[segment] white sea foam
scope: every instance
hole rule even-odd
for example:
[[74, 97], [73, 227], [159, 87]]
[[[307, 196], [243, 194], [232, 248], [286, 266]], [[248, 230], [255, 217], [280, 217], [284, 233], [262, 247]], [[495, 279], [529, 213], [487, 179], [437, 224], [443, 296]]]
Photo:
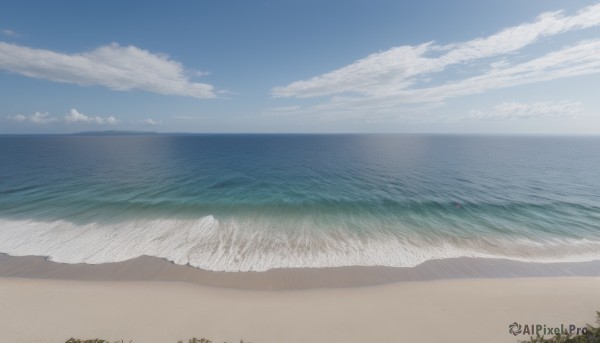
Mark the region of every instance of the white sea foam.
[[362, 234], [346, 230], [317, 230], [307, 225], [296, 227], [292, 230], [276, 230], [265, 226], [274, 225], [257, 222], [243, 223], [232, 219], [218, 220], [211, 215], [198, 219], [173, 219], [131, 220], [118, 223], [94, 223], [79, 225], [63, 220], [49, 222], [29, 220], [10, 220], [0, 219], [0, 252], [16, 256], [32, 255], [45, 256], [55, 262], [96, 264], [122, 261], [145, 255], [163, 258], [178, 264], [216, 271], [264, 271], [274, 268], [282, 268], [360, 266], [377, 266], [410, 267], [428, 260], [461, 257], [507, 258], [524, 261], [547, 262], [576, 262], [600, 259], [600, 241], [565, 239], [556, 238], [543, 240], [480, 237], [469, 239], [451, 239], [441, 236], [436, 238], [382, 231], [369, 234]]

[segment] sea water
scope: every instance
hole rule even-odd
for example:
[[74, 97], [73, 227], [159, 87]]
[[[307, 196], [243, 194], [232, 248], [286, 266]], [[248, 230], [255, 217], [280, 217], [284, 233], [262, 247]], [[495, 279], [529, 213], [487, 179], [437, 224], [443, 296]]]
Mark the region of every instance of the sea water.
[[153, 135], [44, 135], [0, 136], [0, 254], [45, 256], [55, 262], [92, 264], [121, 261], [144, 255], [159, 257], [177, 263], [215, 271], [263, 271], [274, 268], [304, 268], [350, 266], [414, 266], [428, 260], [461, 257], [487, 257], [543, 262], [600, 260], [600, 137], [565, 137], [428, 135]]

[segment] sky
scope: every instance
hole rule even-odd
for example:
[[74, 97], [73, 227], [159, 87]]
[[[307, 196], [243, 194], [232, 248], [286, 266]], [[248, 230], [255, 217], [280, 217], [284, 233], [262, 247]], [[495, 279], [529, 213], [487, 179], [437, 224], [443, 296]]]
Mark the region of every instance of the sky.
[[496, 134], [600, 134], [600, 1], [513, 0], [493, 1], [320, 1], [316, 0], [280, 1], [17, 1], [0, 2], [0, 134], [37, 133], [65, 133], [102, 130], [217, 133], [455, 133]]

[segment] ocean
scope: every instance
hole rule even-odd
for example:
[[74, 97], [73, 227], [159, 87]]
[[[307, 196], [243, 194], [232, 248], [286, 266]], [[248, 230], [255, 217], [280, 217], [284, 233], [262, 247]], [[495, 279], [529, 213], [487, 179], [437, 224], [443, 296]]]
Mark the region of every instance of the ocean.
[[537, 262], [570, 262], [600, 259], [600, 137], [435, 135], [282, 135], [238, 134], [174, 135], [0, 135], [0, 252], [15, 256], [38, 255], [57, 262], [95, 264], [128, 260], [143, 255], [159, 257], [180, 264], [215, 271], [264, 271], [275, 268], [313, 268], [351, 266], [376, 266], [411, 267], [428, 260], [461, 257], [501, 258]]

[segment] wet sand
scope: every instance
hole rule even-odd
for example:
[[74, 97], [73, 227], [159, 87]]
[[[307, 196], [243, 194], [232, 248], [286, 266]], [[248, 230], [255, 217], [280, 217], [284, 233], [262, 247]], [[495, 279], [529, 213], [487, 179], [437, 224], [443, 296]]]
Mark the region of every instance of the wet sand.
[[177, 265], [159, 258], [145, 256], [122, 262], [95, 265], [85, 264], [67, 264], [51, 262], [42, 257], [27, 256], [23, 257], [16, 257], [0, 254], [0, 277], [36, 278], [47, 279], [101, 281], [181, 281], [210, 286], [246, 289], [269, 289], [273, 290], [368, 286], [403, 281], [419, 281], [473, 278], [553, 277], [568, 276], [600, 276], [600, 261], [573, 263], [531, 263], [500, 259], [460, 258], [428, 261], [415, 267], [407, 268], [383, 267], [362, 267], [358, 266], [330, 268], [274, 269], [264, 272], [218, 272], [202, 270], [193, 267]]

